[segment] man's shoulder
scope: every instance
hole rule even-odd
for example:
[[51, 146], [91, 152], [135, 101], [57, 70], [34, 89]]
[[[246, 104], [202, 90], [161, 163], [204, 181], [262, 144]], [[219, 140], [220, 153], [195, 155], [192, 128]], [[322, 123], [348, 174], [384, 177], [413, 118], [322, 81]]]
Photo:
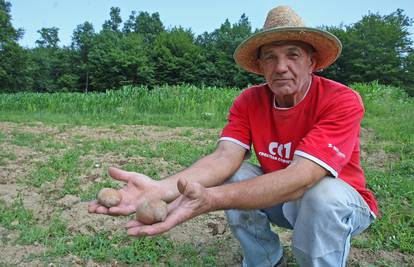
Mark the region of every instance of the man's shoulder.
[[333, 80], [323, 77], [319, 76], [315, 76], [317, 80], [319, 89], [325, 93], [331, 98], [332, 97], [338, 97], [340, 96], [360, 99], [359, 93], [353, 89], [349, 87], [348, 86]]
[[339, 90], [352, 90], [351, 88], [343, 84], [333, 80], [320, 76], [315, 75], [315, 79], [316, 79], [320, 87], [324, 88], [323, 89], [335, 92]]
[[351, 88], [343, 84], [333, 80], [324, 77], [316, 76], [317, 81], [318, 85], [317, 85], [319, 93], [322, 94], [323, 98], [327, 101], [334, 105], [338, 104], [339, 105], [353, 103], [358, 106], [363, 106], [362, 100], [358, 92]]
[[250, 86], [245, 89], [243, 89], [238, 98], [241, 99], [245, 99], [250, 102], [253, 101], [261, 99], [267, 95], [268, 95], [270, 91], [269, 92], [268, 87], [266, 83], [262, 83], [264, 84], [259, 84]]
[[267, 87], [267, 83], [262, 83], [264, 84], [260, 84], [252, 85], [248, 87], [241, 92], [244, 94], [255, 94], [262, 93], [262, 92], [267, 90], [268, 86]]

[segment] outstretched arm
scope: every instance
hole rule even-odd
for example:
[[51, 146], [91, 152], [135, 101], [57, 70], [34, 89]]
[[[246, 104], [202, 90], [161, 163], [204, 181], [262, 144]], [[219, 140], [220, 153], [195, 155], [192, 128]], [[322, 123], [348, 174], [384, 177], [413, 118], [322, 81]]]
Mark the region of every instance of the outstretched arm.
[[282, 203], [300, 198], [310, 188], [317, 183], [320, 179], [329, 173], [324, 168], [312, 161], [295, 155], [293, 162], [286, 168], [281, 170], [269, 173], [247, 180], [237, 183], [227, 184], [212, 188], [207, 189], [207, 192], [212, 195], [212, 210], [223, 209], [254, 209], [270, 207], [276, 204]]
[[189, 167], [159, 182], [165, 188], [166, 194], [165, 198], [169, 200], [175, 200], [180, 194], [177, 187], [177, 182], [184, 177], [185, 181], [198, 183], [205, 187], [210, 187], [222, 184], [229, 177], [236, 172], [243, 162], [246, 151], [243, 147], [228, 141], [221, 141], [218, 145], [217, 149], [212, 153], [202, 158]]
[[180, 179], [176, 187], [182, 195], [169, 205], [169, 210], [168, 215], [165, 221], [151, 225], [145, 225], [136, 221], [131, 221], [126, 225], [129, 235], [137, 236], [156, 235], [167, 231], [175, 226], [192, 218], [200, 214], [216, 210], [229, 209], [256, 209], [263, 208], [299, 198], [311, 187], [315, 184], [323, 177], [327, 175], [327, 171], [317, 164], [307, 159], [299, 157], [295, 157], [294, 162], [285, 169], [270, 173], [237, 183], [231, 183], [209, 188], [204, 187], [200, 184]]
[[180, 178], [185, 178], [185, 180], [197, 183], [205, 187], [211, 187], [222, 183], [238, 169], [243, 161], [246, 150], [238, 145], [227, 141], [221, 141], [214, 152], [202, 158], [186, 169], [161, 181], [156, 181], [142, 174], [132, 172], [128, 172], [114, 168], [110, 168], [108, 172], [112, 178], [125, 182], [126, 184], [120, 191], [122, 195], [122, 200], [119, 205], [111, 208], [107, 208], [101, 205], [96, 201], [92, 201], [89, 205], [89, 212], [96, 213], [114, 215], [127, 215], [133, 213], [138, 205], [145, 199], [162, 199], [167, 202], [170, 202], [177, 198], [180, 194], [177, 188], [177, 183]]

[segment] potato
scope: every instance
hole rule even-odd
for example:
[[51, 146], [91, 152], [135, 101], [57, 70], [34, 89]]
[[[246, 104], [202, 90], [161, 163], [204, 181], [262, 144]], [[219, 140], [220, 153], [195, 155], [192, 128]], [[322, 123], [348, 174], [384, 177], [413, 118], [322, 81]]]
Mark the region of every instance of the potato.
[[116, 206], [121, 202], [122, 198], [122, 197], [121, 193], [117, 190], [110, 188], [102, 188], [104, 189], [100, 190], [97, 196], [98, 203], [108, 208]]
[[155, 224], [153, 223], [164, 221], [167, 215], [167, 203], [162, 200], [152, 200], [150, 201], [146, 200], [137, 207], [136, 212], [136, 220], [142, 223], [147, 224]]

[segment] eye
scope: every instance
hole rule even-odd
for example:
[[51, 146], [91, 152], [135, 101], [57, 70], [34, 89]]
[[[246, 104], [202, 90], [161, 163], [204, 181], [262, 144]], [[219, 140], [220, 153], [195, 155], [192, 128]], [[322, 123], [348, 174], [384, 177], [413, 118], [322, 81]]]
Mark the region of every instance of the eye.
[[299, 53], [289, 53], [288, 56], [290, 58], [295, 59], [299, 57], [300, 57]]
[[262, 59], [264, 62], [268, 63], [272, 62], [277, 58], [273, 55], [271, 54], [267, 54], [263, 56]]

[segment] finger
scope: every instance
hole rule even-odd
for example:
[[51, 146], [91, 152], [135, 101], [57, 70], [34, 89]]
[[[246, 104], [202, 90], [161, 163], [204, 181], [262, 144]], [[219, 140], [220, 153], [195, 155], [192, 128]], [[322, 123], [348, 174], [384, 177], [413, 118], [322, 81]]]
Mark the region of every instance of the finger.
[[95, 213], [97, 208], [99, 205], [96, 200], [89, 202], [88, 205], [88, 212], [91, 213]]
[[119, 207], [119, 206], [112, 207], [109, 209], [109, 213], [115, 215], [122, 215], [126, 216], [134, 212], [135, 211], [135, 207], [133, 205], [130, 205], [126, 206]]
[[202, 193], [203, 187], [201, 184], [193, 182], [187, 182], [187, 180], [183, 178], [181, 178], [177, 183], [178, 191], [179, 189], [180, 193], [192, 199], [198, 198]]
[[185, 194], [187, 187], [188, 183], [186, 179], [184, 178], [180, 178], [177, 183], [177, 186], [178, 190], [180, 193], [185, 195]]
[[168, 214], [172, 211], [179, 207], [180, 205], [180, 204], [182, 197], [179, 197], [173, 201], [172, 202], [168, 204], [167, 209], [167, 214]]
[[117, 180], [123, 181], [127, 183], [133, 176], [134, 175], [130, 172], [124, 171], [120, 169], [113, 167], [109, 167], [108, 172], [109, 175], [113, 178]]
[[130, 220], [132, 221], [127, 222], [125, 226], [125, 228], [129, 229], [130, 228], [141, 226], [143, 225], [143, 224], [135, 220]]
[[108, 208], [107, 208], [103, 206], [98, 206], [95, 211], [95, 213], [102, 214], [108, 214]]
[[151, 236], [161, 234], [168, 231], [168, 230], [172, 228], [172, 226], [171, 226], [165, 222], [161, 222], [163, 223], [159, 223], [151, 225], [145, 225], [134, 227], [128, 229], [127, 234], [130, 236]]

